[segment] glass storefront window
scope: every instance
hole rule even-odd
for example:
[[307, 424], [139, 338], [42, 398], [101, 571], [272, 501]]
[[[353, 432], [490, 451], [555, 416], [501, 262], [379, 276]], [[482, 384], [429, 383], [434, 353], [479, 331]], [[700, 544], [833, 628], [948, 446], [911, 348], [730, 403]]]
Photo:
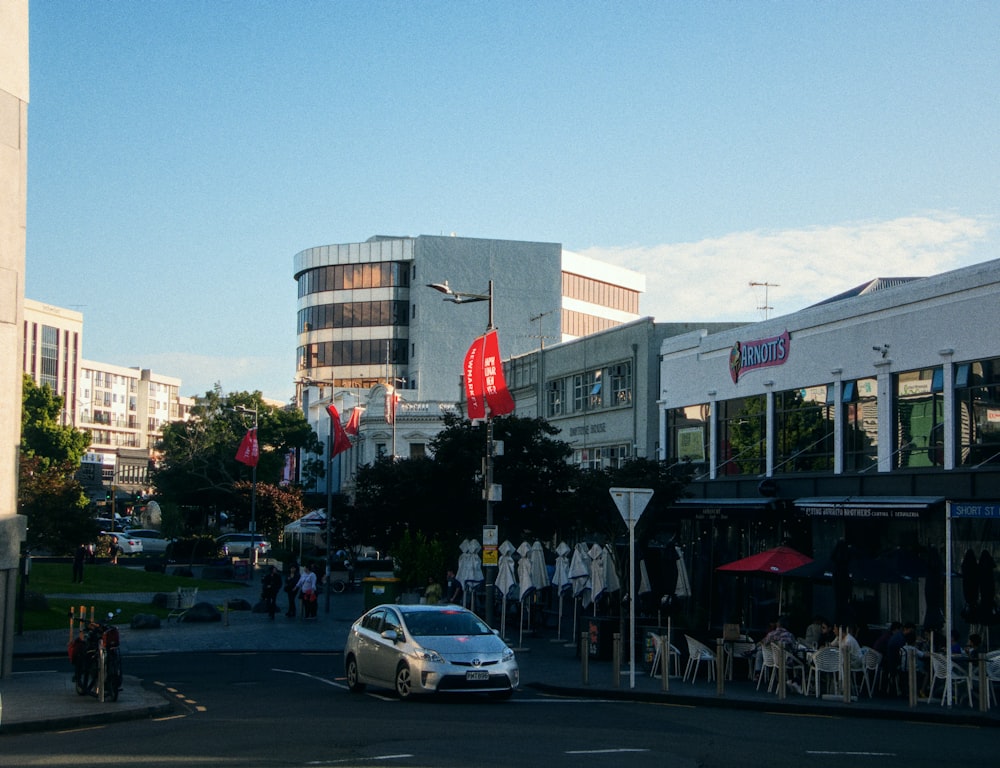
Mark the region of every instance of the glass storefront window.
[[718, 404], [719, 420], [719, 463], [717, 469], [717, 475], [756, 474], [764, 474], [766, 470], [766, 398], [763, 394], [734, 400], [722, 401]]
[[779, 392], [774, 395], [775, 442], [775, 473], [830, 471], [834, 465], [834, 412], [832, 400], [832, 387], [824, 385]]
[[894, 467], [899, 468], [931, 467], [941, 463], [943, 416], [943, 368], [936, 367], [895, 374], [896, 400], [895, 404], [896, 427], [894, 454]]
[[878, 395], [877, 381], [874, 377], [856, 380], [844, 382], [843, 387], [842, 405], [844, 409], [844, 471], [863, 471], [878, 463]]
[[669, 463], [689, 462], [697, 474], [708, 472], [710, 428], [709, 420], [710, 408], [708, 402], [703, 404], [671, 409], [667, 413], [667, 434], [668, 454], [667, 459]]
[[958, 452], [957, 465], [975, 467], [985, 464], [1000, 464], [1000, 357], [985, 360], [955, 365], [955, 418], [956, 444]]

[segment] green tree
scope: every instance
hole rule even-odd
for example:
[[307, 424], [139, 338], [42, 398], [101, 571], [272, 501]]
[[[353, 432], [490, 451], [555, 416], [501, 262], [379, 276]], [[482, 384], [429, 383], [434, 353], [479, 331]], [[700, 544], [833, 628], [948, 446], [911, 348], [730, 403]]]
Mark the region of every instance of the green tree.
[[22, 420], [19, 465], [18, 508], [28, 519], [27, 539], [29, 547], [47, 549], [56, 554], [68, 554], [80, 543], [95, 541], [98, 527], [87, 511], [87, 499], [75, 474], [79, 469], [81, 459], [90, 443], [90, 434], [59, 423], [65, 400], [53, 394], [48, 384], [38, 388], [31, 377], [24, 375], [22, 393]]
[[[281, 480], [286, 457], [290, 450], [300, 449], [302, 453], [322, 454], [323, 446], [301, 412], [264, 404], [261, 393], [237, 392], [224, 396], [218, 387], [199, 399], [188, 420], [173, 422], [164, 426], [162, 439], [158, 446], [162, 458], [151, 475], [158, 494], [169, 504], [174, 504], [185, 513], [186, 527], [190, 530], [203, 529], [213, 513], [234, 511], [239, 516], [246, 505], [236, 484], [252, 479], [252, 469], [236, 461], [235, 456], [240, 442], [255, 420], [250, 412], [256, 409], [260, 455], [256, 470], [259, 497], [279, 498], [279, 494], [271, 494], [266, 486], [277, 486]], [[313, 474], [322, 474], [322, 462], [313, 462]], [[315, 482], [308, 475], [306, 482]]]

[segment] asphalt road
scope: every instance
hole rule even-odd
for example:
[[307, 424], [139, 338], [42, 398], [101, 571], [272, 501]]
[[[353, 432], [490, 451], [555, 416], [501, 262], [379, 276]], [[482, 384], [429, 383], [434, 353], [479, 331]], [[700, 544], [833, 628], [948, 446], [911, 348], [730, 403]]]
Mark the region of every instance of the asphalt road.
[[[800, 716], [753, 711], [548, 697], [528, 688], [506, 703], [475, 697], [423, 699], [401, 702], [388, 692], [349, 693], [343, 683], [340, 653], [201, 653], [131, 656], [127, 672], [162, 690], [174, 703], [174, 713], [160, 718], [49, 733], [6, 736], [0, 744], [0, 766], [113, 766], [119, 768], [166, 766], [389, 766], [422, 767], [543, 765], [547, 768], [580, 768], [585, 764], [634, 767], [804, 768], [881, 766], [891, 761], [911, 768], [987, 764], [996, 748], [996, 729], [851, 718]], [[52, 660], [24, 661], [24, 668], [52, 668]]]

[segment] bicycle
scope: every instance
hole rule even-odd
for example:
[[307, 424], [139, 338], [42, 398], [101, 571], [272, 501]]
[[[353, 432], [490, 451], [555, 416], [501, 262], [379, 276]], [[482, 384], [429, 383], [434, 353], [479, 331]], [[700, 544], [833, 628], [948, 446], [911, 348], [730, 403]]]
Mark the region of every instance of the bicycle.
[[[85, 630], [81, 629], [81, 635], [70, 644], [70, 657], [75, 669], [74, 678], [75, 688], [78, 695], [88, 695], [116, 701], [123, 686], [123, 670], [121, 656], [119, 631], [115, 625], [89, 622]], [[112, 618], [114, 614], [109, 614], [108, 619]]]

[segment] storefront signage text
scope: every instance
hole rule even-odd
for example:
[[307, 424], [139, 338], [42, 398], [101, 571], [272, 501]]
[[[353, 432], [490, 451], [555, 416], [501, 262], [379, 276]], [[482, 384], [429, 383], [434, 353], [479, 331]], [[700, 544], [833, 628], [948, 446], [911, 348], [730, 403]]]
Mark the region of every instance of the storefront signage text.
[[790, 334], [786, 331], [779, 336], [759, 340], [744, 342], [737, 341], [731, 351], [729, 361], [730, 374], [733, 382], [737, 383], [741, 374], [755, 369], [785, 364], [790, 351]]

